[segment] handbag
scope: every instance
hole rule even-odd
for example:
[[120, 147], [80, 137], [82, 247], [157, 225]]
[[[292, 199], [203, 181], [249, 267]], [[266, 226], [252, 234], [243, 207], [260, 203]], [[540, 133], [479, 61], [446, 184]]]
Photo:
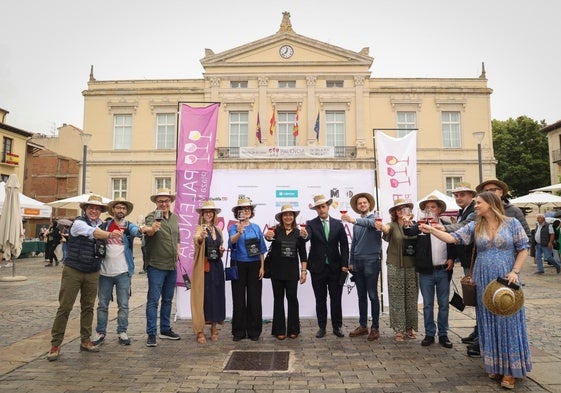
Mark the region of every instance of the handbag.
[[472, 278], [474, 261], [476, 248], [475, 245], [472, 250], [471, 262], [470, 267], [469, 275], [462, 277], [460, 282], [462, 287], [463, 303], [467, 306], [476, 306], [476, 284]]
[[238, 273], [238, 266], [236, 265], [232, 265], [231, 260], [230, 261], [230, 266], [225, 268], [225, 279], [228, 280], [233, 281], [238, 280], [239, 276]]
[[454, 281], [452, 279], [452, 283], [454, 287], [453, 294], [453, 295], [449, 303], [451, 305], [460, 311], [463, 311], [465, 308], [465, 304], [464, 304], [462, 296], [459, 294], [458, 289]]
[[271, 277], [271, 266], [272, 262], [271, 259], [272, 259], [271, 254], [272, 244], [271, 244], [265, 257], [264, 262], [264, 273], [263, 278], [270, 279]]
[[191, 289], [191, 282], [190, 278], [188, 274], [185, 270], [183, 266], [184, 265], [179, 264], [181, 268], [183, 274], [182, 275], [183, 280], [186, 290], [187, 291]]

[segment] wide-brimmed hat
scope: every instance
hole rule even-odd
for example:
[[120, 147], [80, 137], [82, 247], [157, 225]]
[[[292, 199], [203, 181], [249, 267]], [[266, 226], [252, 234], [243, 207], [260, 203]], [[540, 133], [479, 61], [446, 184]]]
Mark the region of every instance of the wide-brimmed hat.
[[98, 195], [93, 194], [89, 196], [88, 201], [80, 203], [80, 209], [85, 210], [85, 209], [87, 205], [91, 205], [100, 206], [102, 212], [106, 212], [107, 210], [107, 205], [103, 202], [102, 197]]
[[374, 210], [375, 206], [375, 201], [374, 197], [370, 194], [365, 192], [364, 192], [353, 195], [350, 201], [351, 208], [358, 214], [361, 214], [357, 207], [357, 200], [362, 197], [367, 199], [370, 205], [370, 212]]
[[332, 198], [328, 199], [325, 195], [321, 194], [320, 194], [313, 196], [313, 203], [310, 207], [310, 209], [315, 210], [317, 206], [324, 204], [326, 204], [329, 206], [332, 204], [333, 200]]
[[500, 180], [496, 179], [490, 179], [483, 182], [476, 187], [477, 194], [483, 192], [486, 185], [490, 184], [494, 184], [501, 188], [503, 192], [504, 197], [505, 196], [507, 195], [509, 190], [507, 184]]
[[126, 206], [127, 208], [127, 214], [124, 216], [128, 216], [132, 211], [134, 206], [130, 201], [125, 200], [125, 198], [120, 197], [112, 201], [107, 204], [109, 214], [113, 215], [112, 212], [113, 208], [118, 204], [122, 204]]
[[296, 218], [300, 212], [299, 210], [295, 210], [292, 205], [288, 204], [286, 204], [281, 207], [281, 211], [275, 215], [275, 217], [276, 221], [281, 222], [282, 220], [282, 214], [286, 212], [290, 212], [294, 213], [294, 218]]
[[203, 210], [214, 210], [215, 214], [217, 214], [221, 212], [221, 209], [215, 206], [214, 201], [210, 200], [206, 200], [205, 202], [204, 200], [200, 208], [194, 209], [198, 212], [196, 213], [202, 214]]
[[232, 213], [236, 213], [236, 210], [241, 207], [251, 207], [253, 211], [254, 207], [255, 209], [256, 204], [253, 204], [250, 198], [244, 197], [240, 197], [237, 202], [237, 206], [236, 204], [232, 209]]
[[488, 310], [497, 315], [506, 316], [513, 315], [521, 309], [524, 303], [524, 297], [522, 289], [513, 289], [495, 280], [491, 281], [485, 289], [483, 296], [483, 303]]
[[156, 199], [160, 196], [166, 196], [170, 198], [171, 202], [174, 202], [176, 198], [176, 196], [172, 194], [171, 195], [171, 190], [167, 188], [161, 188], [157, 190], [156, 194], [152, 195], [150, 198], [150, 200], [154, 203], [156, 203]]
[[411, 209], [413, 209], [413, 203], [407, 200], [402, 198], [399, 198], [394, 200], [394, 206], [389, 209], [390, 214], [394, 211], [399, 207], [404, 206], [408, 207]]
[[461, 192], [469, 192], [473, 194], [474, 197], [477, 193], [477, 191], [471, 188], [471, 187], [470, 183], [465, 182], [461, 182], [456, 185], [456, 187], [452, 190], [452, 194], [458, 193]]
[[419, 206], [420, 210], [425, 210], [426, 203], [430, 201], [436, 202], [439, 207], [441, 211], [441, 213], [446, 211], [446, 203], [437, 196], [435, 195], [429, 195], [427, 198], [420, 202], [419, 201]]

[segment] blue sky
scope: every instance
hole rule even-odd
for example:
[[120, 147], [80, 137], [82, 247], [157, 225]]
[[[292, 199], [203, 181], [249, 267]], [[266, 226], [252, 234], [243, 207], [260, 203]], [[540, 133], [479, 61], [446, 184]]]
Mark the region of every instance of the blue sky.
[[65, 122], [82, 128], [83, 116], [83, 99], [81, 92], [86, 89], [91, 64], [97, 80], [201, 78], [203, 70], [199, 62], [207, 47], [217, 53], [277, 33], [283, 11], [290, 11], [293, 28], [296, 33], [356, 51], [369, 46], [371, 56], [375, 58], [371, 71], [372, 77], [478, 77], [481, 70], [481, 61], [485, 62], [489, 87], [494, 90], [491, 100], [492, 118], [502, 120], [523, 115], [550, 123], [561, 120], [561, 89], [559, 40], [561, 36], [561, 24], [558, 19], [561, 3], [542, 0], [527, 1], [505, 0], [459, 2], [447, 0], [359, 0], [344, 2], [332, 0], [295, 0], [266, 2], [253, 0], [196, 2], [177, 0], [146, 1], [142, 0], [99, 0], [87, 3], [73, 0], [4, 0], [1, 9], [0, 38], [0, 107], [9, 111], [7, 124], [33, 132], [51, 133]]

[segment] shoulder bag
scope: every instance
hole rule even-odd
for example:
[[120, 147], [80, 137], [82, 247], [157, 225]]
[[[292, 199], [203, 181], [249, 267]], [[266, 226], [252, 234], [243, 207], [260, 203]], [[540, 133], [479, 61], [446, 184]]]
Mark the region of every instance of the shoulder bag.
[[[238, 280], [239, 277], [238, 272], [238, 266], [236, 265], [232, 265], [232, 261], [230, 259], [230, 266], [228, 266], [228, 255], [226, 258], [225, 277], [225, 279], [231, 281]], [[228, 248], [228, 252], [229, 254], [229, 250]]]
[[464, 305], [469, 306], [476, 306], [476, 284], [473, 280], [472, 276], [473, 272], [474, 259], [475, 259], [476, 246], [474, 245], [472, 252], [470, 268], [469, 275], [462, 277], [461, 281], [460, 281], [462, 288], [463, 301]]

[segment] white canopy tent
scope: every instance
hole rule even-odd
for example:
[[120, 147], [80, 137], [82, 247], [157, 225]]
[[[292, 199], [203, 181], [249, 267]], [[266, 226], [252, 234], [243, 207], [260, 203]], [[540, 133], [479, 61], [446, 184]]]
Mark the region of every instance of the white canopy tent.
[[[22, 216], [25, 218], [50, 218], [52, 214], [52, 207], [45, 204], [32, 198], [28, 197], [21, 193], [19, 193], [20, 208]], [[6, 195], [5, 194], [5, 182], [0, 182], [0, 212], [3, 206]]]
[[561, 205], [561, 197], [559, 196], [544, 192], [536, 191], [538, 192], [533, 192], [527, 195], [516, 198], [510, 200], [510, 203], [517, 205], [525, 205], [532, 204], [538, 206], [538, 212], [541, 212], [541, 206], [548, 204], [552, 204], [555, 206]]
[[552, 185], [534, 189], [530, 190], [530, 191], [534, 192], [535, 191], [544, 191], [548, 192], [559, 191], [561, 190], [561, 183], [557, 183], [559, 184], [554, 184]]

